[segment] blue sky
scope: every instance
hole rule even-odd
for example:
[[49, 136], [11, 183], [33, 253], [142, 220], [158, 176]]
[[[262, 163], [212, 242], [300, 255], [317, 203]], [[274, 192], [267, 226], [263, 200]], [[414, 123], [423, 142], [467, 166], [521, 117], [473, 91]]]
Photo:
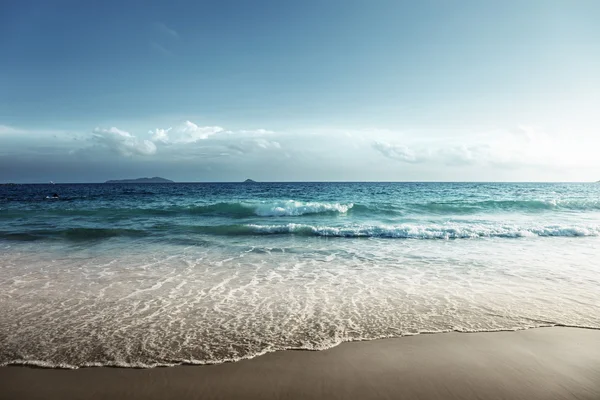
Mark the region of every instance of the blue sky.
[[182, 181], [295, 180], [489, 180], [580, 181], [599, 179], [600, 110], [600, 2], [591, 1], [422, 1], [176, 1], [4, 1], [0, 7], [0, 181], [33, 182], [81, 182], [154, 175]]

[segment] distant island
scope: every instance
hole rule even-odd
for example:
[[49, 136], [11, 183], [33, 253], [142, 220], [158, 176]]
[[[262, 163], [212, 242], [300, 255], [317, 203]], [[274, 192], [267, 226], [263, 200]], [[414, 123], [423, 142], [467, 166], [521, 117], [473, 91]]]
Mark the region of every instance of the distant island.
[[257, 183], [257, 182], [251, 179], [247, 179], [243, 182], [246, 183]]
[[113, 180], [109, 180], [104, 183], [110, 184], [119, 183], [173, 183], [174, 181], [167, 179], [159, 177], [153, 177], [151, 178], [143, 178], [131, 179]]

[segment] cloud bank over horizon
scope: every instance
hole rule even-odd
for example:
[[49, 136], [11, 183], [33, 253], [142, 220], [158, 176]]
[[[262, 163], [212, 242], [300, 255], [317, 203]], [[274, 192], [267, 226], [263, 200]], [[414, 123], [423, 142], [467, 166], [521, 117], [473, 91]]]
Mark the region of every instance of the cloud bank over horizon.
[[583, 136], [577, 141], [547, 132], [539, 127], [521, 125], [512, 129], [446, 133], [432, 130], [418, 134], [382, 129], [318, 129], [280, 132], [264, 128], [235, 130], [184, 120], [171, 126], [133, 133], [115, 126], [94, 128], [87, 132], [72, 132], [27, 130], [0, 124], [0, 181], [33, 182], [59, 181], [72, 182], [99, 181], [137, 176], [157, 175], [180, 181], [237, 181], [249, 175], [258, 180], [280, 181], [427, 180], [531, 180], [531, 176], [540, 180], [577, 180], [582, 169], [599, 168], [594, 149], [598, 144], [592, 136]]

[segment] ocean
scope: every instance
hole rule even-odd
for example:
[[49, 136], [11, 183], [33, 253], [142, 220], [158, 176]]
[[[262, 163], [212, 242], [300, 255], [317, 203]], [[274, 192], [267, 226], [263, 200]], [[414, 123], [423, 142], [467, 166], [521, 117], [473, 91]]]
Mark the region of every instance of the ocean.
[[342, 342], [451, 331], [466, 332], [514, 330], [557, 325], [600, 329], [600, 184], [502, 183], [176, 183], [172, 184], [76, 184], [0, 186], [0, 365], [17, 364], [71, 368], [94, 366], [150, 367], [185, 363], [206, 364], [240, 360], [283, 349], [325, 350]]

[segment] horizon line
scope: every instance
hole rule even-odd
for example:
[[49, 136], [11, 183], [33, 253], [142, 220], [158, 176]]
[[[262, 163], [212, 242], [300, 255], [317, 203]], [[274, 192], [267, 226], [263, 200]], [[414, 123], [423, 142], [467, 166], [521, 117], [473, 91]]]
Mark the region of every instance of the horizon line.
[[55, 182], [51, 181], [47, 182], [0, 182], [1, 186], [20, 185], [65, 185], [88, 184], [178, 184], [256, 184], [293, 183], [478, 183], [482, 184], [493, 183], [547, 183], [551, 184], [564, 183], [600, 183], [600, 181], [448, 181], [426, 180], [387, 181], [333, 181], [267, 181], [255, 181], [251, 182], [239, 181], [182, 181], [160, 182], [117, 182], [123, 180], [133, 180], [138, 178], [129, 179], [125, 178], [123, 179], [110, 179], [115, 182], [103, 181], [81, 182]]

